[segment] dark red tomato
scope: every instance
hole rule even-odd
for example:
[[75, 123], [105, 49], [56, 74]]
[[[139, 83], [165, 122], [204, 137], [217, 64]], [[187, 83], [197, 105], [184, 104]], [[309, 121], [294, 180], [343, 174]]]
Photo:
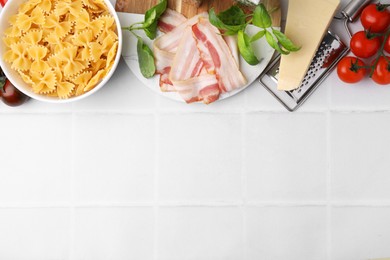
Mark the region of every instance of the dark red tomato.
[[384, 5], [376, 4], [371, 4], [364, 8], [364, 9], [361, 15], [361, 22], [364, 28], [371, 31], [372, 32], [376, 33], [383, 32], [389, 27], [390, 23], [390, 12]]
[[345, 57], [338, 63], [337, 70], [338, 77], [344, 82], [349, 83], [356, 83], [362, 80], [365, 76], [367, 72], [366, 68], [361, 68], [366, 65], [363, 61], [355, 57], [350, 56], [346, 56], [348, 57]]
[[384, 50], [388, 53], [390, 54], [390, 35], [386, 40], [384, 47]]
[[[377, 64], [374, 69], [374, 72], [372, 76], [372, 80], [378, 84], [385, 85], [386, 85], [390, 84], [390, 63], [384, 58], [386, 57], [381, 56]], [[390, 56], [386, 56], [388, 60], [390, 60]]]
[[363, 58], [367, 58], [371, 57], [377, 53], [380, 48], [381, 42], [380, 38], [378, 37], [371, 38], [367, 32], [363, 31], [359, 31], [352, 36], [350, 43], [351, 51], [358, 57]]
[[18, 106], [26, 102], [29, 98], [17, 89], [9, 80], [5, 79], [5, 80], [4, 84], [2, 88], [0, 88], [0, 96], [2, 100], [6, 105], [11, 106]]
[[7, 1], [8, 0], [0, 0], [0, 4], [3, 8], [4, 6]]

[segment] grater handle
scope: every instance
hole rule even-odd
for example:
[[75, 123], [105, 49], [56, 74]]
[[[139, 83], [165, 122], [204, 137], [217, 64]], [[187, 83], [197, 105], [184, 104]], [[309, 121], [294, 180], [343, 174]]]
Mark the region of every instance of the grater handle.
[[372, 0], [351, 0], [347, 6], [341, 11], [342, 14], [349, 22], [353, 22], [358, 18], [362, 11]]

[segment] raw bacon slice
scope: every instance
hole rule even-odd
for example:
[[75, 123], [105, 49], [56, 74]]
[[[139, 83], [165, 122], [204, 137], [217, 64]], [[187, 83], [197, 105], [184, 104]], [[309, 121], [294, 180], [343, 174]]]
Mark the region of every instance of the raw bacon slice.
[[238, 67], [240, 66], [239, 55], [238, 46], [237, 37], [235, 36], [225, 36], [223, 37], [228, 46], [230, 50], [232, 55], [236, 62]]
[[216, 73], [220, 88], [222, 92], [228, 92], [242, 87], [248, 82], [239, 70], [238, 66], [231, 53], [227, 45], [217, 28], [211, 25], [208, 19], [200, 18], [198, 23], [192, 26], [193, 34], [197, 41], [197, 46], [201, 53], [202, 58], [205, 63], [206, 69], [209, 65], [211, 60]]
[[173, 62], [175, 55], [176, 54], [164, 51], [163, 51], [159, 49], [155, 49], [154, 52], [156, 68], [156, 73], [161, 75], [160, 76], [160, 87], [161, 91], [166, 92], [170, 92], [175, 91], [171, 81], [169, 79], [169, 74], [171, 70], [171, 66]]
[[197, 49], [196, 42], [192, 34], [192, 29], [189, 25], [185, 30], [177, 50], [177, 54], [174, 59], [169, 78], [172, 82], [175, 89], [187, 103], [202, 101], [207, 104], [211, 103], [218, 99], [220, 94], [219, 85], [215, 75], [206, 74], [208, 73], [203, 70], [203, 62], [200, 56], [199, 50]]
[[197, 48], [195, 39], [193, 38], [192, 31], [190, 26], [186, 28], [177, 50], [177, 54], [174, 59], [172, 64], [172, 68], [170, 73], [169, 78], [172, 82], [186, 80], [190, 78], [195, 77], [199, 75], [203, 67], [203, 62], [200, 56], [199, 52]]
[[174, 84], [175, 88], [184, 100], [188, 103], [202, 101], [206, 104], [209, 104], [217, 100], [218, 100], [220, 94], [219, 83], [215, 75], [207, 74], [201, 74], [200, 76], [192, 78], [182, 81], [175, 81]]
[[160, 75], [160, 79], [159, 83], [161, 91], [166, 92], [172, 92], [176, 91], [176, 90], [173, 85], [173, 84], [169, 78], [169, 74], [171, 70], [171, 67], [166, 67], [164, 70], [159, 73]]
[[191, 26], [196, 23], [197, 23], [200, 17], [208, 17], [208, 13], [202, 13], [186, 21], [178, 26], [168, 33], [159, 37], [155, 41], [153, 45], [157, 73], [161, 75], [160, 78], [160, 85], [162, 91], [174, 91], [174, 86], [169, 86], [168, 75], [166, 72], [169, 71], [174, 59], [176, 51], [184, 32], [186, 27]]
[[178, 46], [183, 35], [184, 31], [187, 26], [191, 26], [197, 23], [201, 17], [205, 18], [209, 18], [207, 13], [202, 13], [200, 14], [195, 16], [183, 23], [178, 26], [167, 34], [163, 35], [156, 39], [153, 45], [154, 49], [158, 49], [173, 53], [176, 52]]
[[187, 19], [180, 13], [168, 8], [160, 18], [158, 24], [160, 31], [167, 33], [171, 31], [178, 26], [183, 23], [187, 21]]
[[156, 68], [158, 74], [162, 74], [166, 67], [170, 67], [172, 65], [175, 55], [175, 53], [173, 53], [165, 51], [158, 49], [154, 49], [155, 62]]

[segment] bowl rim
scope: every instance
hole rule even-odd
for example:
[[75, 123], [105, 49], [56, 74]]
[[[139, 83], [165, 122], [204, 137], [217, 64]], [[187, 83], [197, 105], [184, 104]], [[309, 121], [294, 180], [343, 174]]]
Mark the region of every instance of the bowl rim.
[[[118, 43], [117, 51], [113, 66], [100, 82], [91, 90], [79, 96], [72, 97], [65, 99], [61, 99], [57, 97], [52, 97], [41, 94], [34, 93], [31, 89], [32, 88], [23, 82], [24, 86], [19, 86], [18, 82], [11, 73], [11, 71], [16, 71], [11, 68], [9, 63], [5, 62], [3, 59], [3, 52], [0, 48], [0, 65], [5, 75], [10, 82], [19, 90], [26, 95], [33, 99], [44, 102], [49, 103], [55, 103], [57, 104], [74, 102], [88, 97], [95, 93], [99, 90], [107, 83], [114, 73], [119, 63], [121, 56], [123, 40], [122, 32], [119, 18], [113, 6], [109, 0], [103, 0], [107, 6], [108, 9], [114, 18], [117, 27]], [[8, 17], [13, 14], [8, 13], [11, 9], [16, 7], [11, 5], [17, 0], [8, 0], [7, 2], [0, 12], [0, 22], [6, 22], [7, 19], [3, 18], [7, 15]], [[22, 0], [18, 3], [18, 8], [21, 3], [28, 1], [26, 0]], [[3, 37], [3, 32], [0, 31], [1, 41]]]

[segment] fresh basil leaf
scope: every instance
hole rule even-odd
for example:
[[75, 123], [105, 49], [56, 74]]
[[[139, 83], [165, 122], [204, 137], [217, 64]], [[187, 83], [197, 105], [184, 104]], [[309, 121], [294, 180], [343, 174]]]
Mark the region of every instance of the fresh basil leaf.
[[256, 41], [262, 38], [265, 34], [265, 30], [261, 30], [263, 31], [260, 31], [251, 37], [250, 40], [251, 43]]
[[266, 39], [269, 45], [274, 49], [280, 53], [286, 55], [290, 53], [289, 51], [286, 51], [281, 48], [280, 47], [274, 37], [269, 31], [265, 30], [265, 33]]
[[272, 21], [270, 16], [264, 5], [265, 4], [261, 4], [257, 6], [254, 11], [252, 23], [256, 26], [262, 28], [267, 28], [272, 26]]
[[144, 43], [141, 37], [138, 37], [137, 47], [138, 59], [140, 70], [142, 74], [145, 78], [149, 78], [154, 76], [156, 70], [154, 58], [152, 50], [150, 49], [148, 45]]
[[161, 0], [159, 3], [148, 10], [146, 11], [145, 16], [145, 22], [147, 21], [150, 16], [151, 16], [153, 12], [156, 12], [156, 19], [159, 19], [160, 17], [165, 11], [167, 7], [167, 0]]
[[145, 17], [143, 25], [143, 28], [147, 36], [151, 39], [155, 39], [157, 34], [157, 26], [158, 20], [160, 17], [165, 11], [167, 7], [167, 0], [162, 0], [156, 5], [150, 9], [145, 13]]
[[281, 32], [277, 30], [273, 29], [272, 31], [275, 36], [281, 45], [287, 50], [291, 52], [295, 52], [301, 49], [301, 47], [295, 45], [286, 35]]
[[147, 28], [148, 27], [152, 25], [156, 20], [157, 14], [156, 10], [154, 9], [147, 17], [145, 14], [145, 20], [143, 24], [143, 27]]
[[216, 27], [222, 30], [224, 35], [233, 35], [237, 34], [238, 31], [243, 30], [244, 30], [247, 24], [246, 23], [237, 25], [229, 25], [224, 23], [216, 14], [213, 8], [209, 10], [209, 21]]
[[152, 40], [156, 38], [157, 36], [157, 32], [158, 22], [157, 20], [155, 21], [148, 27], [144, 28], [144, 31], [148, 38], [152, 39]]
[[233, 6], [226, 10], [218, 14], [218, 18], [226, 25], [236, 26], [237, 25], [244, 25], [246, 22], [246, 16], [242, 9], [239, 7], [235, 5], [233, 5]]
[[219, 18], [216, 14], [213, 7], [209, 11], [209, 19], [210, 23], [214, 25], [216, 27], [220, 29], [224, 26], [224, 24]]
[[243, 57], [248, 64], [252, 65], [256, 65], [260, 62], [259, 61], [255, 54], [251, 45], [249, 36], [245, 34], [245, 32], [241, 30], [238, 32], [237, 38], [238, 36], [238, 45], [241, 56]]

